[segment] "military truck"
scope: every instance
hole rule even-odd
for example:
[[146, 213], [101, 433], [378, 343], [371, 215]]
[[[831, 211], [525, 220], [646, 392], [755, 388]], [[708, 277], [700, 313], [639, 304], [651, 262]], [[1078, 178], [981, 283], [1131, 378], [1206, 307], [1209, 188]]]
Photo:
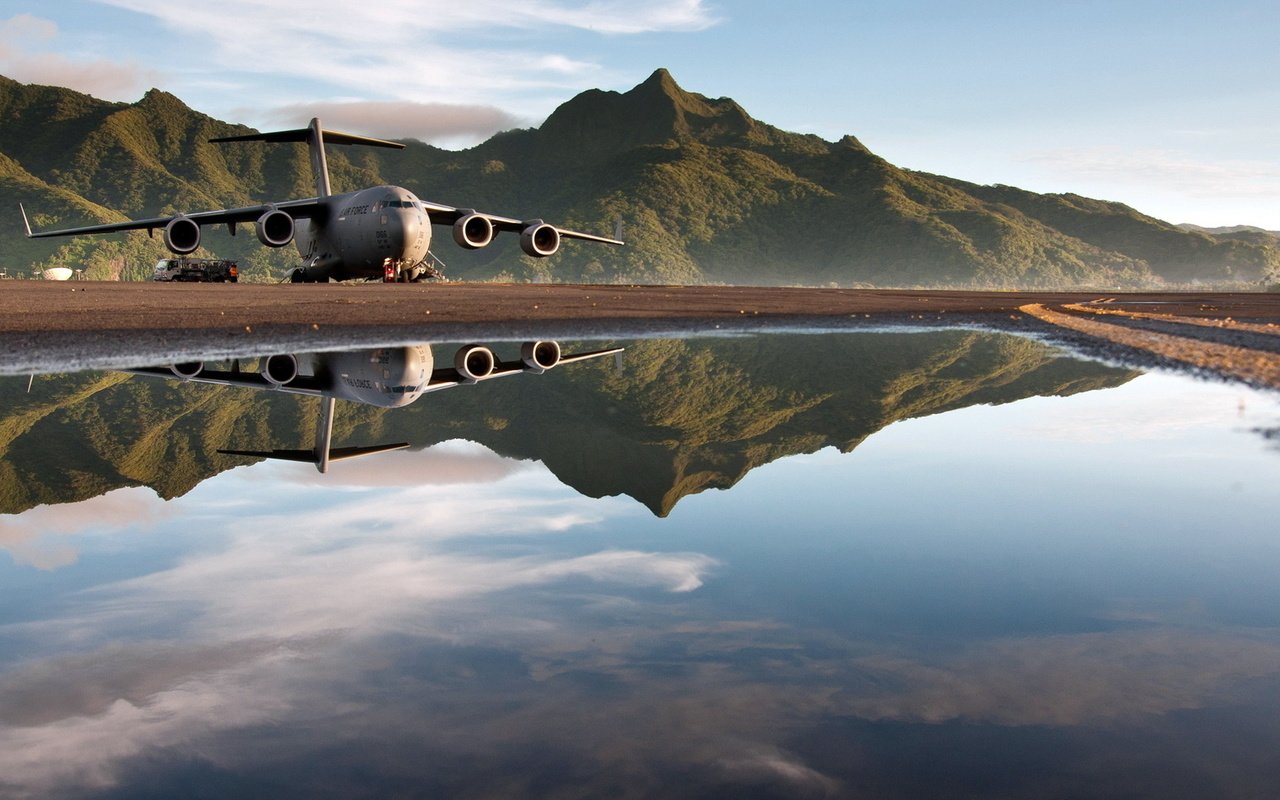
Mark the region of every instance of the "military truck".
[[238, 263], [232, 260], [193, 258], [180, 257], [159, 259], [155, 267], [153, 275], [153, 281], [198, 282], [238, 282]]

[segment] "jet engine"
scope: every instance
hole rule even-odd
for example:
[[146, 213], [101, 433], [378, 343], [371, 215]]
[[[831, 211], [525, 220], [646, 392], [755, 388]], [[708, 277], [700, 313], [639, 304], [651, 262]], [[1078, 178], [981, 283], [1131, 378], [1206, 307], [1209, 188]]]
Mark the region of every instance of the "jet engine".
[[288, 245], [294, 239], [295, 227], [293, 218], [287, 213], [278, 209], [271, 209], [262, 214], [255, 223], [255, 230], [258, 240], [265, 246], [276, 248]]
[[287, 385], [297, 378], [299, 374], [299, 367], [297, 357], [290, 354], [268, 356], [260, 373], [274, 387], [278, 388]]
[[195, 378], [202, 372], [204, 366], [203, 362], [187, 362], [183, 363], [170, 365], [170, 371], [177, 377], [184, 380]]
[[521, 347], [521, 359], [531, 372], [540, 373], [552, 368], [559, 363], [561, 356], [560, 346], [554, 341], [534, 341], [523, 343]]
[[485, 247], [492, 242], [495, 233], [493, 223], [489, 218], [472, 212], [461, 217], [453, 224], [453, 238], [458, 245], [467, 249], [477, 249]]
[[165, 246], [176, 255], [188, 255], [199, 247], [201, 235], [200, 226], [196, 222], [185, 216], [180, 215], [171, 220], [165, 227], [163, 237]]
[[521, 234], [520, 245], [523, 251], [529, 256], [541, 258], [553, 255], [558, 251], [560, 244], [560, 232], [553, 226], [545, 223], [541, 220], [533, 220], [527, 223]]
[[472, 383], [488, 377], [494, 370], [496, 366], [496, 358], [490, 349], [481, 345], [470, 345], [460, 348], [456, 353], [454, 359], [454, 366], [456, 370], [463, 378], [465, 382]]

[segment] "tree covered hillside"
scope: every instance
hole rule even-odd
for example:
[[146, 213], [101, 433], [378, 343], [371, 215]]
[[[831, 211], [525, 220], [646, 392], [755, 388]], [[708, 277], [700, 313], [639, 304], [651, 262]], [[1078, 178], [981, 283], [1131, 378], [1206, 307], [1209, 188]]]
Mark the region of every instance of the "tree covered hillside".
[[[404, 151], [329, 146], [329, 162], [335, 193], [385, 182], [402, 185], [428, 200], [606, 233], [621, 219], [629, 246], [617, 249], [569, 242], [550, 260], [527, 259], [508, 235], [481, 251], [467, 252], [453, 246], [446, 228], [437, 228], [434, 248], [452, 278], [567, 281], [993, 287], [1135, 286], [1166, 281], [1257, 281], [1280, 272], [1280, 241], [1169, 225], [1120, 204], [1067, 195], [1042, 195], [1003, 186], [983, 186], [899, 168], [876, 156], [851, 135], [836, 142], [784, 131], [758, 121], [731, 99], [712, 99], [683, 90], [665, 70], [660, 70], [628, 93], [587, 91], [562, 105], [537, 129], [506, 131], [467, 151], [449, 151], [412, 141]], [[87, 268], [90, 277], [144, 277], [164, 247], [141, 233], [53, 242], [23, 238], [15, 205], [25, 204], [37, 229], [311, 196], [312, 182], [304, 146], [257, 143], [209, 144], [208, 138], [250, 131], [193, 111], [174, 96], [153, 89], [135, 104], [109, 103], [57, 87], [29, 86], [0, 77], [0, 191], [10, 201], [14, 224], [0, 228], [1, 265], [12, 273], [55, 265]], [[204, 250], [243, 261], [250, 276], [276, 277], [297, 258], [293, 248], [263, 249], [246, 225], [233, 238], [222, 228], [205, 229]]]

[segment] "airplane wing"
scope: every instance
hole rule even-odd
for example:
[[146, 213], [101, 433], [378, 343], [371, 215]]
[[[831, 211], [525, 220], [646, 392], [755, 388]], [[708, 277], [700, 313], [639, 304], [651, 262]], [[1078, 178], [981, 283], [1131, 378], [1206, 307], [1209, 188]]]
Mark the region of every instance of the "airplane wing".
[[[432, 223], [442, 225], [453, 225], [458, 219], [471, 214], [477, 214], [488, 219], [493, 225], [495, 230], [519, 233], [531, 225], [542, 224], [542, 220], [519, 220], [476, 211], [472, 209], [462, 209], [430, 202], [422, 201], [423, 208], [429, 213]], [[616, 245], [626, 244], [619, 239], [565, 229], [554, 226], [562, 238], [585, 240]]]
[[157, 228], [163, 228], [178, 217], [185, 217], [200, 225], [233, 224], [244, 222], [254, 222], [268, 211], [275, 209], [284, 211], [295, 219], [308, 218], [317, 213], [320, 206], [320, 198], [309, 198], [240, 208], [182, 214], [48, 231], [33, 232], [24, 209], [20, 204], [27, 238], [40, 238], [109, 233], [144, 229], [150, 232]]
[[234, 386], [309, 396], [324, 396], [326, 392], [321, 381], [312, 376], [298, 375], [286, 385], [280, 386], [267, 380], [260, 372], [251, 372], [236, 370], [217, 370], [201, 369], [198, 374], [188, 377], [180, 371], [180, 364], [173, 367], [154, 367], [117, 370], [130, 374], [196, 383], [216, 385]]
[[[428, 384], [423, 393], [433, 392], [469, 383], [454, 367], [435, 369]], [[498, 361], [490, 374], [478, 380], [485, 381], [536, 370], [522, 361]], [[578, 362], [623, 352], [625, 348], [619, 347], [602, 350], [562, 356], [556, 366]]]

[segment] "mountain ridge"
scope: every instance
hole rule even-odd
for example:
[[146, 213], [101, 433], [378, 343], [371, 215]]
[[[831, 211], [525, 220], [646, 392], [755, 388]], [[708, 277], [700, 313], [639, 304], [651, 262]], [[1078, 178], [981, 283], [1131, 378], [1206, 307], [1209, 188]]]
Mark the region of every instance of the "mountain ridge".
[[[626, 92], [588, 90], [562, 103], [540, 127], [505, 131], [467, 150], [448, 151], [408, 139], [404, 151], [329, 147], [329, 161], [335, 192], [386, 182], [404, 186], [427, 199], [604, 232], [621, 218], [630, 247], [609, 249], [571, 244], [549, 260], [528, 259], [502, 243], [472, 253], [437, 244], [451, 277], [477, 280], [919, 286], [991, 288], [1133, 287], [1171, 282], [1258, 281], [1280, 277], [1280, 240], [1248, 233], [1189, 230], [1142, 214], [1120, 203], [979, 184], [896, 167], [849, 135], [833, 142], [758, 122], [734, 100], [686, 92], [664, 68]], [[210, 145], [208, 139], [252, 130], [195, 112], [173, 95], [153, 89], [136, 103], [110, 103], [56, 87], [29, 86], [0, 77], [0, 190], [23, 201], [40, 227], [249, 204], [311, 195], [309, 167], [303, 148], [256, 144]], [[10, 226], [0, 230], [0, 248], [20, 271], [55, 266], [85, 267], [91, 277], [145, 277], [163, 249], [140, 233], [52, 244], [28, 241]], [[291, 247], [269, 252], [247, 236], [229, 237], [210, 230], [204, 245], [212, 253], [242, 259], [247, 277], [273, 278], [298, 259]]]

